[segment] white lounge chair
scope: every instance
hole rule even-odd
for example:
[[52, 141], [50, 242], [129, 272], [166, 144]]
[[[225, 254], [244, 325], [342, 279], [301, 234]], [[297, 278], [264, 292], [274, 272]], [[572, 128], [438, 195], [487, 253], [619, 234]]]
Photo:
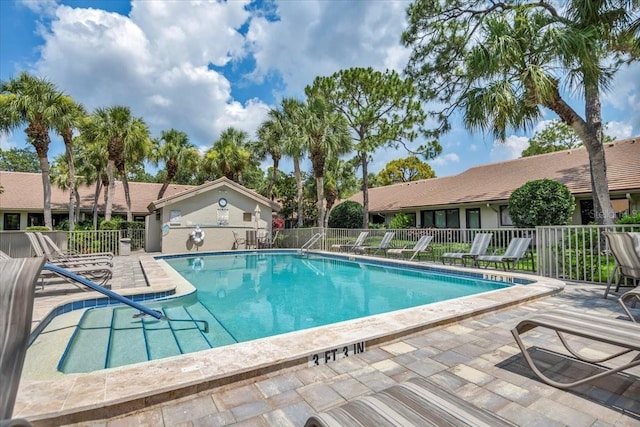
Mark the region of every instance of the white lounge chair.
[[477, 257], [485, 254], [492, 238], [493, 233], [479, 233], [475, 235], [469, 252], [445, 253], [441, 255], [442, 262], [448, 261], [452, 264], [459, 260], [464, 267], [468, 259], [473, 266]]
[[333, 244], [332, 249], [341, 251], [342, 252], [353, 252], [354, 248], [363, 246], [369, 234], [369, 231], [364, 231], [359, 234], [358, 238], [354, 241], [341, 244]]
[[372, 252], [371, 255], [375, 255], [382, 250], [386, 257], [388, 249], [390, 249], [391, 243], [395, 235], [395, 232], [386, 232], [378, 246], [362, 246], [356, 247], [352, 250], [357, 253], [368, 253]]
[[638, 323], [637, 320], [631, 312], [629, 306], [635, 306], [640, 300], [640, 288], [635, 288], [622, 294], [618, 300], [624, 310], [632, 322]]
[[[557, 310], [535, 315], [521, 321], [511, 332], [527, 363], [534, 373], [544, 382], [555, 387], [564, 389], [573, 387], [632, 368], [640, 364], [640, 324], [618, 319], [611, 319], [593, 315], [563, 310]], [[554, 331], [567, 351], [576, 359], [584, 364], [590, 364], [596, 368], [596, 373], [591, 374], [587, 373], [580, 378], [571, 378], [565, 381], [560, 381], [553, 379], [539, 368], [527, 350], [520, 335], [535, 328], [545, 328]], [[584, 356], [571, 347], [566, 335], [586, 338], [596, 342], [609, 344], [619, 348], [608, 354], [599, 349], [599, 357]], [[625, 358], [613, 367], [604, 366], [599, 363], [619, 358], [630, 353], [635, 354], [632, 359]], [[586, 372], [582, 369], [576, 369], [571, 375]], [[585, 347], [588, 351], [591, 346]]]
[[458, 426], [491, 427], [516, 426], [516, 425], [495, 414], [480, 408], [453, 394], [432, 382], [421, 378], [412, 378], [403, 383], [395, 385], [371, 395], [364, 396], [333, 409], [310, 417], [304, 427], [358, 427], [381, 426]]
[[45, 258], [17, 258], [13, 259], [3, 254], [0, 258], [0, 275], [2, 282], [0, 289], [0, 378], [2, 378], [2, 393], [0, 393], [0, 425], [15, 426], [30, 426], [29, 421], [21, 419], [12, 419], [12, 416], [20, 379], [29, 342], [29, 337], [31, 330], [35, 284], [45, 262]]
[[476, 257], [475, 265], [479, 267], [481, 263], [485, 263], [487, 266], [493, 263], [497, 269], [499, 263], [505, 271], [516, 267], [519, 260], [525, 256], [527, 252], [532, 239], [527, 237], [528, 238], [514, 238], [510, 241], [504, 254], [500, 255], [481, 255]]
[[401, 248], [393, 248], [388, 250], [387, 254], [396, 256], [404, 258], [406, 254], [412, 254], [409, 260], [413, 260], [418, 254], [429, 251], [429, 245], [433, 238], [433, 235], [423, 235], [418, 241], [412, 248], [408, 248], [408, 246]]
[[623, 278], [631, 279], [634, 287], [640, 282], [640, 233], [616, 232], [604, 232], [610, 250], [615, 260], [615, 267], [611, 274], [604, 294], [605, 299], [609, 293], [614, 277], [617, 273], [616, 287], [615, 292], [618, 292]]

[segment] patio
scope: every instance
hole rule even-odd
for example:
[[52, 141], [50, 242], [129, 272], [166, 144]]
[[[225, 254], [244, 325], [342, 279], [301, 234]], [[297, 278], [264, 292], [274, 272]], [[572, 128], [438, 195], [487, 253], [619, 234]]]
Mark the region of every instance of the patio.
[[[615, 318], [624, 315], [614, 297], [603, 299], [604, 285], [570, 284], [562, 294], [469, 319], [455, 324], [436, 328], [366, 349], [364, 353], [321, 366], [310, 368], [300, 365], [280, 371], [211, 389], [180, 399], [154, 405], [139, 411], [108, 419], [87, 421], [75, 425], [137, 426], [142, 425], [167, 426], [187, 425], [198, 426], [301, 426], [311, 414], [331, 408], [359, 396], [377, 391], [415, 376], [427, 377], [460, 397], [520, 425], [573, 426], [640, 425], [640, 369], [631, 370], [631, 375], [621, 374], [567, 391], [556, 389], [537, 380], [526, 366], [509, 331], [522, 318], [534, 312], [560, 307]], [[136, 255], [117, 258], [114, 268], [116, 275], [111, 282], [113, 290], [144, 286], [144, 278]], [[586, 368], [550, 353], [536, 350], [534, 358], [547, 362], [550, 369], [570, 375]], [[535, 330], [525, 335], [525, 342], [530, 346], [556, 339], [552, 332]], [[61, 297], [40, 295], [37, 302]], [[589, 348], [595, 353], [601, 346], [595, 345]]]

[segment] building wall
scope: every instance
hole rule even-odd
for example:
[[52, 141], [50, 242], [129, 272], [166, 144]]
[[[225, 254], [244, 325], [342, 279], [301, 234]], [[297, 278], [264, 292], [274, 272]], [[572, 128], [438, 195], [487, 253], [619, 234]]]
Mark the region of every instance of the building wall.
[[[168, 229], [161, 232], [161, 251], [165, 254], [191, 252], [201, 252], [234, 249], [235, 244], [234, 230], [240, 238], [246, 238], [246, 231], [254, 231], [258, 229], [271, 233], [271, 208], [265, 205], [260, 205], [260, 211], [257, 222], [255, 216], [256, 200], [231, 190], [212, 189], [184, 200], [173, 203], [162, 208], [160, 214], [161, 220], [152, 226], [161, 229], [163, 225], [168, 225]], [[197, 225], [204, 231], [204, 240], [198, 244], [193, 241], [192, 234]], [[225, 208], [221, 207], [219, 203], [221, 198], [228, 200]]]

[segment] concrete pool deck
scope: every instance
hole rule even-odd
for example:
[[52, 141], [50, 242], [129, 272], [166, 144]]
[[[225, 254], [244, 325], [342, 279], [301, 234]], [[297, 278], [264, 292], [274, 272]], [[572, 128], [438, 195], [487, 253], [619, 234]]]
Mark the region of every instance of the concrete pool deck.
[[[62, 375], [54, 380], [22, 378], [13, 417], [27, 417], [37, 425], [160, 425], [302, 425], [308, 416], [364, 394], [373, 392], [413, 376], [429, 377], [464, 398], [522, 425], [640, 425], [640, 397], [637, 370], [569, 391], [561, 391], [537, 381], [526, 367], [509, 331], [520, 319], [535, 311], [561, 307], [616, 317], [622, 314], [614, 299], [602, 299], [603, 286], [570, 284], [559, 294], [564, 284], [555, 280], [538, 285], [517, 286], [447, 303], [441, 303], [217, 349], [87, 374]], [[130, 293], [174, 286], [177, 279], [152, 257], [146, 255], [117, 258], [112, 288]], [[321, 366], [307, 367], [308, 357], [318, 351], [360, 341], [366, 341], [366, 352]], [[37, 296], [34, 320], [62, 300], [88, 294], [75, 291], [67, 295]], [[542, 332], [529, 333], [529, 344], [551, 341], [553, 334]], [[562, 366], [568, 362], [545, 353], [547, 363]], [[138, 258], [144, 266], [144, 275], [138, 265]], [[153, 286], [147, 288], [145, 276]]]

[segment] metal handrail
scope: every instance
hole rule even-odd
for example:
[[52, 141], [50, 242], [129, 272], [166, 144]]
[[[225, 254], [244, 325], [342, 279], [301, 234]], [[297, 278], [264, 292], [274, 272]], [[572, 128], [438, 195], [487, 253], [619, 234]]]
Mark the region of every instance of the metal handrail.
[[307, 253], [312, 245], [313, 245], [322, 238], [323, 238], [325, 234], [324, 232], [322, 233], [317, 233], [313, 236], [306, 242], [302, 245], [300, 249], [300, 253], [303, 254], [306, 249]]

